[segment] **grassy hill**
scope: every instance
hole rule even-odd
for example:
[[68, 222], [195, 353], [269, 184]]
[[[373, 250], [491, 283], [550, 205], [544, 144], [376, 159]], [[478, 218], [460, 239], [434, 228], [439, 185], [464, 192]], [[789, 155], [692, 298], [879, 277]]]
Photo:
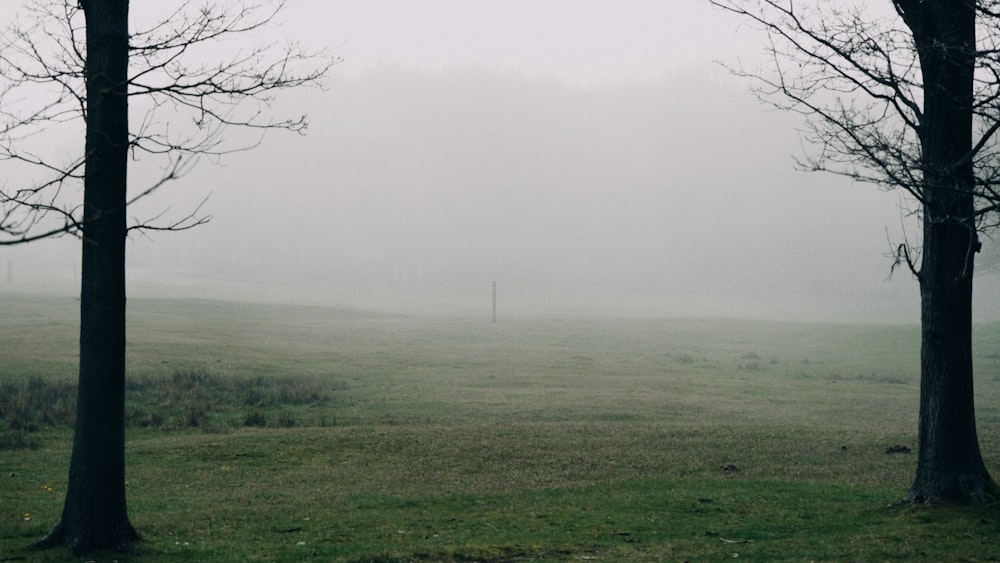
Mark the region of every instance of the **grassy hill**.
[[[107, 554], [107, 561], [439, 561], [890, 560], [1000, 559], [999, 507], [955, 508], [899, 505], [916, 466], [914, 453], [885, 453], [890, 446], [916, 447], [919, 331], [916, 327], [566, 316], [489, 319], [408, 316], [352, 310], [176, 300], [132, 300], [129, 306], [128, 491], [132, 521], [144, 539], [134, 554]], [[66, 553], [23, 550], [51, 529], [61, 510], [70, 450], [76, 353], [77, 303], [70, 299], [3, 295], [0, 312], [0, 559], [63, 561]], [[984, 455], [990, 468], [1000, 467], [1000, 325], [977, 326], [977, 408]]]

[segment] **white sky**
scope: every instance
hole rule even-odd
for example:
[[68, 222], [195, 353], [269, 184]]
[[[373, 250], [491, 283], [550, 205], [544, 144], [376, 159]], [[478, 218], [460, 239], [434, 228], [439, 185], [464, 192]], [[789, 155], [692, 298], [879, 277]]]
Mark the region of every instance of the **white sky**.
[[286, 15], [285, 31], [291, 31], [308, 44], [324, 44], [331, 47], [346, 60], [340, 72], [353, 72], [384, 64], [429, 70], [460, 66], [482, 66], [507, 72], [557, 76], [570, 84], [588, 85], [598, 83], [656, 79], [674, 68], [709, 65], [714, 59], [735, 57], [742, 51], [758, 51], [749, 33], [736, 34], [734, 20], [700, 0], [514, 0], [502, 1], [438, 0], [350, 0], [299, 0]]
[[[293, 0], [280, 17], [279, 35], [312, 47], [326, 46], [345, 59], [339, 72], [355, 73], [383, 64], [425, 70], [467, 66], [485, 67], [505, 72], [556, 76], [570, 84], [588, 85], [635, 80], [654, 80], [674, 69], [712, 64], [713, 60], [756, 55], [760, 49], [754, 33], [737, 31], [739, 21], [708, 4], [707, 0], [362, 0]], [[140, 21], [183, 4], [182, 0], [168, 0], [151, 6], [142, 1], [131, 2], [133, 21]], [[28, 0], [0, 0], [0, 22], [10, 21]]]

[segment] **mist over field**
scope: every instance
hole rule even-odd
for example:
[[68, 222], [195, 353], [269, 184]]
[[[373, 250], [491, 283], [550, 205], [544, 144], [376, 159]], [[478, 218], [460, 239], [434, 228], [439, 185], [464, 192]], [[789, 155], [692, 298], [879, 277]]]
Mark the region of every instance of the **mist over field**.
[[[418, 11], [385, 1], [365, 8], [344, 2], [305, 2], [291, 14], [286, 28], [304, 41], [323, 41], [344, 57], [323, 91], [296, 92], [275, 102], [275, 113], [309, 113], [307, 136], [270, 135], [253, 151], [224, 157], [219, 165], [206, 161], [133, 210], [134, 216], [187, 213], [209, 196], [201, 211], [214, 217], [209, 224], [189, 232], [134, 234], [129, 246], [129, 295], [262, 300], [449, 314], [489, 316], [492, 281], [497, 281], [499, 314], [574, 313], [733, 317], [880, 322], [917, 322], [919, 304], [916, 283], [905, 269], [889, 277], [893, 246], [920, 238], [916, 221], [899, 195], [835, 177], [796, 171], [794, 158], [809, 150], [800, 138], [798, 117], [769, 110], [754, 100], [747, 86], [711, 60], [748, 56], [746, 37], [734, 35], [726, 19], [687, 2], [666, 8], [654, 2], [628, 2], [611, 18], [595, 3], [552, 2], [534, 12], [516, 3], [504, 12], [434, 1]], [[75, 293], [80, 241], [65, 239], [0, 250], [3, 290]], [[977, 314], [980, 321], [1000, 318], [995, 275], [979, 277]], [[157, 174], [138, 161], [130, 173], [137, 190]], [[295, 19], [312, 9], [331, 16], [328, 28]], [[557, 22], [567, 37], [548, 37]], [[394, 18], [376, 17], [391, 4]], [[454, 31], [437, 33], [435, 24]]]

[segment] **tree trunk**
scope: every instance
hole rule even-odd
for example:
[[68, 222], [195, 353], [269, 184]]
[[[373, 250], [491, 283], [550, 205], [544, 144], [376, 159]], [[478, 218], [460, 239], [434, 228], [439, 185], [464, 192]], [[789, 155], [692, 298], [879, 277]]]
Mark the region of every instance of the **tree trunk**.
[[973, 387], [973, 373], [971, 341], [972, 319], [972, 272], [962, 273], [965, 268], [971, 269], [972, 254], [970, 248], [975, 234], [965, 225], [941, 223], [925, 218], [923, 262], [920, 275], [922, 334], [918, 465], [915, 480], [907, 496], [907, 500], [918, 502], [937, 500], [982, 501], [993, 494], [994, 487], [981, 457], [976, 427]]
[[917, 503], [938, 500], [980, 501], [994, 493], [995, 487], [982, 461], [976, 429], [973, 384], [972, 343], [972, 298], [974, 259], [978, 246], [974, 213], [975, 175], [971, 155], [973, 132], [973, 76], [975, 65], [975, 3], [950, 0], [929, 0], [922, 2], [896, 2], [907, 8], [903, 16], [912, 33], [919, 54], [924, 84], [924, 103], [921, 127], [923, 190], [923, 246], [920, 273], [922, 343], [918, 457], [917, 475], [906, 499]]
[[124, 409], [125, 366], [125, 295], [126, 183], [128, 136], [127, 78], [128, 57], [128, 0], [82, 0], [86, 22], [86, 160], [84, 190], [79, 384], [75, 433], [63, 516], [40, 546], [65, 545], [77, 554], [98, 549], [125, 547], [138, 538], [128, 518], [125, 494]]

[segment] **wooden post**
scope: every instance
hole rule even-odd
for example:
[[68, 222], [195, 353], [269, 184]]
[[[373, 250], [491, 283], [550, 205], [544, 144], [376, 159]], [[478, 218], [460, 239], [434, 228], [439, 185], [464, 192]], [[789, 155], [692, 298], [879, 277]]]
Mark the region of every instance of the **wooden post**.
[[497, 322], [497, 282], [493, 280], [492, 285], [492, 322], [495, 323]]

